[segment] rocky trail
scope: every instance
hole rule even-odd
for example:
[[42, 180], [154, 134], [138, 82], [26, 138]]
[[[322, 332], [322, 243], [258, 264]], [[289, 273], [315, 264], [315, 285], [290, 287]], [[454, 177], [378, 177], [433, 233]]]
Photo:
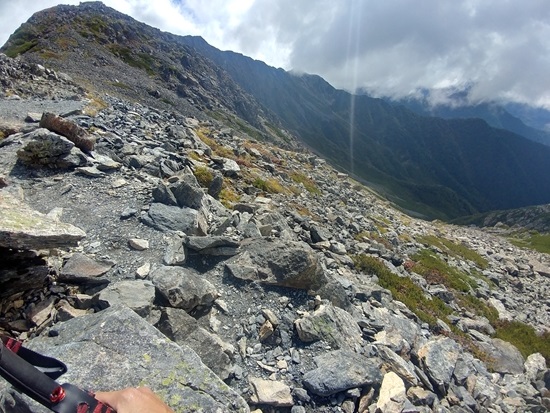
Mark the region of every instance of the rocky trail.
[[[417, 220], [394, 209], [389, 203], [311, 154], [291, 152], [257, 141], [214, 120], [204, 121], [104, 95], [92, 99], [66, 75], [0, 56], [0, 73], [5, 97], [0, 102], [0, 257], [0, 333], [14, 336], [33, 349], [62, 359], [70, 368], [64, 380], [94, 390], [150, 385], [177, 412], [541, 412], [550, 410], [550, 371], [540, 352], [525, 357], [514, 345], [496, 337], [503, 322], [520, 322], [541, 336], [550, 335], [550, 256], [515, 247], [505, 239], [479, 229]], [[45, 412], [0, 381], [0, 412]], [[34, 111], [61, 115], [28, 115]]]

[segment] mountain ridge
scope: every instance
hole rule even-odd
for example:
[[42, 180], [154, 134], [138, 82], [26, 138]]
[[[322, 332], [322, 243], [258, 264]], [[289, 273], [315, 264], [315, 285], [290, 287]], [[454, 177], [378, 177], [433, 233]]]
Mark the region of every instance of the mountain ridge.
[[[82, 75], [83, 68], [79, 67], [78, 56], [89, 55], [95, 66], [88, 77], [95, 78], [96, 89], [124, 94], [160, 106], [194, 110], [198, 117], [206, 109], [223, 120], [245, 129], [238, 117], [251, 124], [251, 133], [276, 139], [282, 144], [292, 144], [293, 140], [287, 133], [295, 135], [308, 147], [360, 181], [372, 183], [385, 189], [384, 195], [406, 209], [417, 211], [426, 216], [447, 219], [495, 209], [509, 209], [528, 205], [550, 203], [550, 148], [542, 147], [512, 133], [490, 128], [474, 120], [445, 120], [420, 116], [402, 107], [393, 106], [380, 99], [352, 95], [334, 88], [318, 76], [292, 74], [232, 52], [221, 52], [198, 38], [172, 35], [138, 22], [94, 1], [80, 6], [64, 6], [52, 12], [38, 13], [13, 35], [2, 50], [19, 54], [30, 61], [50, 59], [52, 65], [74, 76]], [[129, 65], [133, 75], [119, 80]], [[36, 36], [41, 30], [47, 30], [47, 36]], [[56, 29], [62, 21], [64, 30]]]

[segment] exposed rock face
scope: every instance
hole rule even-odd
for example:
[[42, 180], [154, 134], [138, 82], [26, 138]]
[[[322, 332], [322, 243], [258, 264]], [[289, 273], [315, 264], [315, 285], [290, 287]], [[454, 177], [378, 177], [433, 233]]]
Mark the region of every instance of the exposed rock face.
[[[189, 406], [194, 406], [193, 410], [203, 412], [223, 411], [232, 412], [249, 412], [248, 407], [242, 398], [230, 389], [200, 361], [199, 357], [189, 347], [175, 344], [131, 310], [122, 306], [114, 306], [97, 314], [71, 320], [59, 325], [57, 337], [41, 337], [28, 343], [30, 348], [61, 360], [68, 365], [68, 370], [63, 379], [79, 386], [101, 390], [147, 385], [162, 396], [167, 403], [176, 411], [189, 411]], [[48, 411], [44, 409], [32, 410], [37, 412]]]

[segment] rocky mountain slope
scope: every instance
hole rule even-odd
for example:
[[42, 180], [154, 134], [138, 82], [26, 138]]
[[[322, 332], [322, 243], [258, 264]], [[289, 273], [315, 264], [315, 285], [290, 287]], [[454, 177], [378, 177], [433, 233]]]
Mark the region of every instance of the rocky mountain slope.
[[[550, 256], [515, 247], [504, 239], [482, 230], [414, 219], [392, 208], [389, 203], [313, 154], [291, 151], [247, 137], [241, 130], [205, 114], [195, 117], [198, 108], [164, 110], [99, 92], [59, 72], [0, 55], [0, 77], [5, 87], [0, 104], [0, 118], [5, 121], [0, 142], [0, 332], [24, 340], [29, 347], [62, 359], [70, 368], [65, 380], [92, 390], [149, 385], [178, 412], [405, 412], [543, 412], [550, 408], [550, 371], [547, 367], [550, 333]], [[0, 412], [37, 412], [45, 411], [0, 382]]]
[[348, 171], [360, 180], [382, 188], [390, 199], [406, 209], [431, 217], [447, 219], [483, 211], [549, 203], [550, 185], [550, 149], [512, 133], [491, 127], [479, 120], [446, 120], [421, 116], [410, 111], [367, 96], [354, 96], [335, 89], [318, 76], [298, 76], [231, 52], [221, 52], [199, 38], [175, 36], [140, 23], [96, 1], [75, 6], [61, 6], [38, 13], [14, 33], [2, 50], [10, 56], [20, 55], [27, 62], [45, 62], [97, 90], [140, 101], [161, 109], [186, 111], [201, 119], [205, 112], [250, 136], [277, 142], [296, 149], [295, 135], [314, 152], [326, 158], [341, 170]]

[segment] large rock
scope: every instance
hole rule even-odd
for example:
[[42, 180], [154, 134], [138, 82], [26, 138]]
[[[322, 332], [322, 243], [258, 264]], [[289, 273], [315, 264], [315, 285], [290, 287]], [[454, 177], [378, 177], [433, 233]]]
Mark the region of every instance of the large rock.
[[63, 223], [52, 217], [38, 212], [30, 208], [19, 199], [5, 190], [0, 192], [0, 247], [10, 248], [23, 250], [57, 248], [62, 247], [76, 246], [80, 240], [86, 236], [85, 232], [71, 224]]
[[514, 346], [512, 344], [497, 338], [495, 338], [488, 342], [478, 344], [487, 356], [490, 361], [488, 364], [493, 371], [504, 374], [521, 374], [524, 370], [524, 359], [519, 350]]
[[29, 142], [17, 152], [18, 158], [25, 164], [36, 167], [41, 166], [49, 166], [55, 168], [73, 168], [85, 165], [87, 162], [84, 155], [71, 141], [64, 137], [46, 129], [39, 129], [28, 134]]
[[219, 236], [189, 236], [184, 238], [183, 243], [188, 249], [203, 255], [228, 256], [233, 256], [238, 253], [239, 243], [227, 237]]
[[272, 242], [257, 239], [242, 242], [241, 247], [242, 253], [232, 258], [227, 262], [226, 267], [231, 275], [239, 279], [257, 281], [264, 283], [307, 290], [320, 288], [327, 280], [320, 265], [317, 255], [305, 242]]
[[[177, 412], [248, 412], [249, 408], [244, 400], [224, 383], [209, 369], [203, 364], [197, 354], [187, 346], [174, 343], [130, 309], [123, 306], [115, 306], [95, 314], [68, 321], [56, 326], [57, 336], [51, 337], [45, 335], [31, 341], [28, 346], [34, 350], [62, 360], [68, 367], [68, 372], [63, 376], [62, 380], [84, 388], [99, 391], [119, 389], [129, 387], [148, 386]], [[36, 407], [31, 410], [36, 413], [47, 413], [46, 409]]]
[[323, 340], [330, 344], [333, 348], [346, 348], [354, 350], [363, 343], [361, 330], [353, 317], [344, 310], [330, 305], [321, 305], [313, 313], [295, 321], [295, 327], [300, 339], [305, 342], [311, 342], [319, 340]]
[[[376, 404], [377, 411], [386, 412], [395, 411], [400, 412], [403, 410], [399, 407], [403, 404], [397, 401], [404, 401], [406, 394], [406, 389], [403, 380], [394, 372], [390, 371], [384, 375], [378, 400]], [[391, 410], [395, 403], [399, 409]]]
[[75, 253], [64, 264], [58, 276], [59, 281], [74, 283], [98, 284], [109, 283], [108, 279], [100, 277], [106, 273], [115, 265], [111, 262], [101, 261], [93, 259], [81, 253]]
[[152, 282], [147, 280], [122, 280], [110, 285], [102, 291], [99, 296], [99, 300], [100, 304], [110, 306], [121, 304], [130, 308], [143, 317], [147, 317], [152, 307], [155, 297], [155, 288]]
[[202, 206], [202, 201], [205, 194], [192, 173], [181, 175], [180, 180], [173, 184], [169, 187], [177, 203], [181, 207], [187, 207], [199, 210]]
[[165, 335], [177, 343], [185, 344], [193, 349], [200, 357], [202, 361], [206, 365], [223, 380], [228, 378], [233, 369], [234, 346], [226, 343], [218, 336], [200, 327], [197, 320], [189, 315], [183, 309], [169, 308], [164, 308], [158, 327]]
[[189, 235], [204, 235], [206, 232], [206, 224], [198, 211], [191, 208], [181, 208], [177, 206], [171, 206], [160, 203], [152, 203], [147, 214], [142, 219], [144, 223], [160, 231], [182, 231]]
[[214, 286], [209, 282], [187, 268], [163, 266], [159, 266], [150, 274], [150, 278], [159, 291], [168, 301], [172, 307], [181, 308], [188, 312], [193, 310], [198, 307], [210, 307], [219, 295]]
[[356, 353], [345, 350], [338, 350], [329, 352], [315, 358], [317, 368], [306, 373], [303, 378], [305, 387], [312, 393], [324, 397], [349, 389], [370, 386], [376, 386], [380, 384], [382, 380], [382, 376], [378, 364], [374, 361]]
[[86, 131], [75, 123], [69, 120], [63, 118], [52, 113], [44, 113], [40, 121], [40, 127], [45, 128], [64, 136], [76, 145], [80, 149], [86, 152], [90, 152], [94, 149], [95, 143], [95, 138], [88, 135]]
[[433, 339], [428, 342], [418, 350], [418, 355], [419, 361], [424, 371], [428, 376], [440, 394], [446, 394], [457, 360], [463, 351], [459, 345], [453, 340], [448, 337], [439, 338]]

